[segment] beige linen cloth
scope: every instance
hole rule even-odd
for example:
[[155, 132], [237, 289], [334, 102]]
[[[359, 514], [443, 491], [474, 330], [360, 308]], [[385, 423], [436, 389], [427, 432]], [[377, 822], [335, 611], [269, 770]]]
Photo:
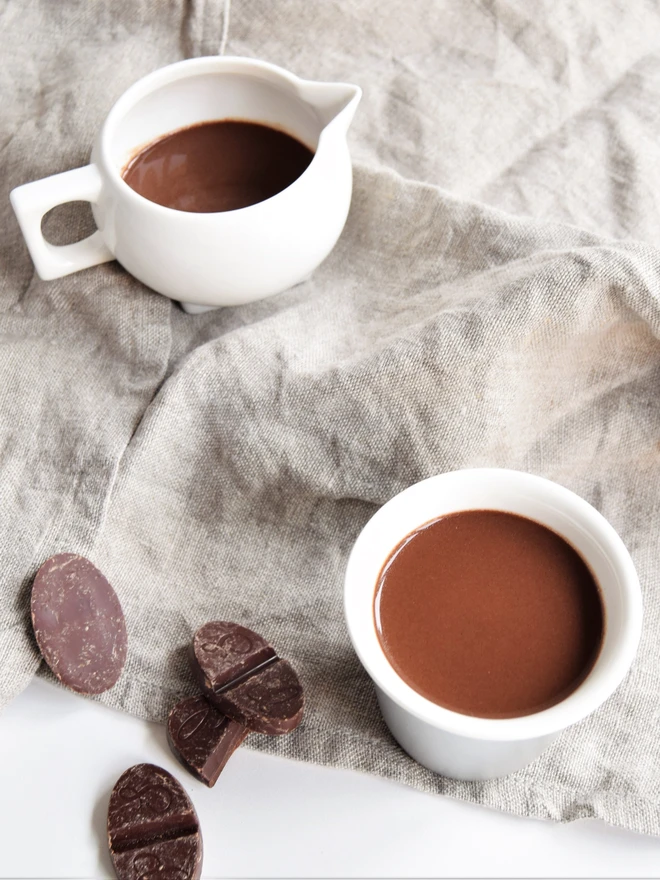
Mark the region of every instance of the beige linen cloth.
[[[302, 674], [308, 705], [304, 726], [288, 738], [250, 738], [248, 746], [290, 757], [375, 773], [418, 787], [521, 814], [563, 820], [592, 815], [636, 831], [660, 834], [660, 57], [660, 8], [643, 0], [474, 0], [333, 0], [234, 0], [227, 23], [225, 0], [6, 0], [0, 7], [0, 264], [0, 704], [25, 688], [40, 664], [28, 624], [30, 580], [39, 564], [55, 551], [77, 551], [92, 557], [114, 584], [127, 615], [131, 648], [123, 677], [102, 701], [145, 718], [162, 719], [177, 697], [194, 690], [183, 652], [194, 629], [209, 618], [234, 619], [265, 633]], [[639, 656], [624, 684], [596, 714], [563, 734], [537, 762], [509, 778], [482, 784], [453, 782], [425, 771], [396, 746], [379, 717], [373, 691], [349, 644], [342, 613], [342, 580], [347, 554], [362, 525], [384, 501], [416, 480], [451, 469], [486, 465], [521, 469], [549, 477], [584, 496], [610, 520], [632, 552], [645, 592], [645, 625]], [[335, 251], [307, 283], [268, 301], [193, 317], [138, 283], [114, 262], [52, 283], [37, 279], [7, 199], [12, 186], [86, 163], [94, 134], [115, 99], [140, 75], [184, 57], [218, 52], [225, 28], [226, 53], [262, 57], [309, 78], [356, 81], [365, 91], [350, 137], [356, 166], [354, 199], [347, 227]], [[62, 244], [87, 231], [81, 211], [61, 209], [46, 221], [51, 239]]]

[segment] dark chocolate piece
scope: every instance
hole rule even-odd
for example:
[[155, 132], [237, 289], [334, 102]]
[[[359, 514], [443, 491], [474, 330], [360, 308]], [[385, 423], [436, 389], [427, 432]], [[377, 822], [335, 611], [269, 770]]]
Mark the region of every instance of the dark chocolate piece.
[[238, 624], [221, 621], [213, 621], [205, 624], [197, 630], [193, 637], [192, 649], [193, 653], [193, 669], [203, 690], [218, 690], [245, 674], [249, 674], [258, 667], [277, 658], [276, 652], [262, 636]]
[[297, 675], [289, 663], [278, 657], [274, 650], [261, 636], [246, 628], [230, 622], [217, 621], [205, 624], [194, 635], [191, 656], [191, 664], [195, 675], [207, 698], [224, 714], [254, 731], [270, 735], [286, 734], [299, 725], [303, 712], [303, 690]]
[[176, 757], [195, 777], [209, 787], [213, 787], [228, 760], [249, 733], [247, 728], [222, 714], [203, 696], [199, 695], [185, 699], [174, 706], [169, 715], [167, 725], [167, 735], [169, 744]]
[[44, 659], [57, 678], [65, 685], [79, 693], [96, 694], [106, 691], [116, 683], [124, 666], [127, 650], [127, 635], [124, 617], [118, 597], [104, 576], [89, 560], [76, 554], [67, 553], [56, 555], [47, 560], [38, 571], [33, 584], [31, 598], [31, 615], [35, 636]]
[[191, 801], [177, 780], [166, 770], [151, 764], [139, 764], [128, 769], [115, 784], [110, 798], [107, 826], [110, 855], [115, 872], [119, 880], [151, 880], [157, 878], [183, 880], [199, 880], [201, 874], [203, 847], [198, 818]]
[[277, 658], [273, 663], [257, 671], [252, 675], [218, 692], [212, 692], [208, 697], [221, 711], [252, 730], [270, 735], [280, 735], [288, 733], [297, 727], [302, 719], [303, 709], [303, 690], [297, 675], [289, 663], [285, 660]]

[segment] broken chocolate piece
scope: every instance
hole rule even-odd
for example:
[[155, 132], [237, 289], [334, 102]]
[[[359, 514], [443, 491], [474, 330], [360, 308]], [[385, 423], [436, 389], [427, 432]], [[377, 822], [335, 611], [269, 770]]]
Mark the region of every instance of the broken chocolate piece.
[[200, 685], [205, 690], [216, 690], [276, 658], [276, 652], [262, 636], [238, 624], [221, 621], [212, 621], [199, 628], [193, 636], [192, 651], [192, 664]]
[[250, 732], [247, 728], [222, 714], [202, 695], [188, 698], [176, 704], [169, 714], [167, 725], [167, 735], [169, 744], [176, 757], [195, 777], [209, 787], [213, 786], [230, 757]]
[[127, 635], [124, 617], [118, 597], [102, 573], [87, 558], [71, 553], [52, 556], [41, 566], [34, 580], [31, 596], [31, 617], [37, 643], [46, 662], [55, 675], [63, 684], [80, 693], [97, 694], [106, 691], [116, 683], [124, 666], [127, 650]]
[[237, 624], [217, 621], [205, 624], [194, 634], [191, 658], [193, 671], [207, 698], [224, 714], [254, 731], [270, 735], [281, 735], [292, 731], [301, 722], [303, 711], [303, 690], [297, 675], [289, 663], [279, 658], [272, 647], [258, 634]]
[[203, 848], [198, 818], [190, 800], [178, 781], [168, 771], [151, 764], [139, 764], [128, 769], [115, 784], [110, 799], [107, 824], [109, 849], [113, 867], [119, 880], [143, 880], [147, 878], [175, 878], [179, 880], [200, 880]]
[[209, 695], [209, 699], [223, 712], [252, 730], [270, 735], [280, 735], [288, 733], [297, 727], [302, 719], [303, 709], [303, 692], [298, 676], [287, 661], [277, 658], [274, 662], [255, 671], [253, 675], [230, 684], [218, 692]]

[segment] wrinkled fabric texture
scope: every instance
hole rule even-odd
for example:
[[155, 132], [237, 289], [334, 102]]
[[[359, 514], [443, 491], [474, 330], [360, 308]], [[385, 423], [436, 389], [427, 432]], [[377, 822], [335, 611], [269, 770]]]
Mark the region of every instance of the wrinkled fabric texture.
[[[112, 582], [126, 611], [130, 643], [125, 674], [101, 701], [145, 718], [162, 720], [177, 697], [195, 691], [184, 653], [193, 631], [207, 619], [233, 619], [264, 633], [300, 672], [308, 696], [305, 722], [288, 738], [250, 737], [246, 746], [298, 759], [355, 769], [523, 815], [565, 820], [592, 815], [636, 831], [660, 834], [660, 584], [657, 561], [660, 532], [660, 7], [640, 0], [450, 1], [234, 0], [227, 23], [225, 0], [7, 0], [0, 6], [1, 82], [0, 163], [0, 705], [24, 689], [40, 665], [29, 622], [29, 584], [39, 563], [57, 551], [87, 554]], [[497, 465], [541, 474], [576, 491], [599, 509], [622, 535], [639, 570], [646, 608], [639, 656], [622, 686], [595, 714], [564, 733], [538, 761], [516, 775], [483, 784], [438, 778], [408, 758], [390, 737], [379, 715], [372, 687], [351, 649], [343, 619], [342, 582], [347, 555], [364, 522], [391, 496], [417, 480], [454, 468]], [[95, 133], [115, 99], [140, 75], [184, 57], [218, 53], [226, 24], [227, 53], [264, 58], [309, 78], [357, 82], [365, 92], [349, 138], [355, 162], [354, 199], [346, 228], [334, 252], [305, 284], [267, 301], [195, 316], [145, 288], [114, 262], [49, 283], [36, 277], [7, 198], [12, 186], [86, 163]], [[45, 219], [50, 240], [62, 244], [90, 231], [89, 212], [69, 205]]]

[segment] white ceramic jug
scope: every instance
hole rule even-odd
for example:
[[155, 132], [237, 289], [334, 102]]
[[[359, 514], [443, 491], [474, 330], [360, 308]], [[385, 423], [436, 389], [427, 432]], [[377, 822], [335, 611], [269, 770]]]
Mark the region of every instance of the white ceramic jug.
[[[267, 62], [237, 57], [207, 57], [181, 61], [151, 73], [131, 86], [117, 101], [104, 122], [92, 152], [90, 165], [15, 188], [10, 198], [37, 271], [42, 279], [54, 279], [115, 258], [141, 282], [166, 296], [180, 301], [186, 311], [193, 313], [220, 306], [240, 304], [276, 294], [304, 280], [331, 251], [345, 224], [351, 198], [352, 174], [346, 135], [362, 92], [353, 84], [309, 82]], [[189, 213], [165, 207], [143, 198], [122, 179], [122, 170], [144, 146], [170, 132], [199, 122], [233, 118], [258, 122], [284, 130], [308, 146], [316, 155], [302, 175], [279, 194], [249, 207], [220, 213]], [[40, 225], [44, 214], [56, 205], [75, 200], [90, 201], [98, 230], [84, 241], [57, 247], [44, 240]]]

